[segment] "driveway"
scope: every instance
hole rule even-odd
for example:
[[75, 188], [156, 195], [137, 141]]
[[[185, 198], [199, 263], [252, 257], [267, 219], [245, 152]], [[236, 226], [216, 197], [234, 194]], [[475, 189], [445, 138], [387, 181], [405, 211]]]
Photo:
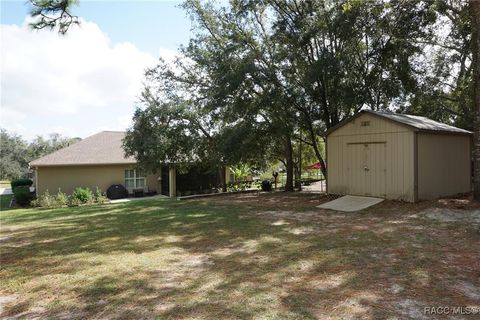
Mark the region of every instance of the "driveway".
[[[13, 194], [12, 189], [10, 188], [0, 188], [0, 195], [9, 195]], [[30, 187], [30, 191], [33, 192], [35, 191], [35, 187]]]

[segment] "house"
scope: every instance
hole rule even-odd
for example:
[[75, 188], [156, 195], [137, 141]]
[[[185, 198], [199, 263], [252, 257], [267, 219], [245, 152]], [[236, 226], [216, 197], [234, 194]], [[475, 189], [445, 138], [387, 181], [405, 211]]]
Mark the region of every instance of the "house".
[[364, 110], [347, 120], [328, 130], [326, 134], [328, 173], [327, 192], [333, 194], [344, 194], [370, 196], [414, 202], [418, 200], [423, 200], [471, 192], [471, 162], [472, 133], [468, 131], [451, 126], [423, 117], [383, 112]]
[[[132, 157], [125, 157], [123, 145], [124, 132], [110, 131], [104, 131], [88, 137], [76, 143], [33, 161], [29, 165], [35, 172], [35, 184], [37, 194], [42, 194], [47, 190], [53, 194], [60, 190], [70, 195], [76, 187], [88, 187], [94, 191], [98, 186], [104, 193], [111, 185], [118, 184], [124, 185], [130, 194], [135, 189], [143, 189], [144, 191], [155, 192], [173, 197], [179, 192], [191, 188], [206, 188], [217, 182], [215, 177], [194, 168], [188, 173], [178, 173], [173, 166], [165, 165], [161, 167], [154, 173], [148, 173], [138, 169], [136, 159]], [[177, 186], [177, 179], [188, 182]], [[196, 180], [191, 181], [192, 177]]]

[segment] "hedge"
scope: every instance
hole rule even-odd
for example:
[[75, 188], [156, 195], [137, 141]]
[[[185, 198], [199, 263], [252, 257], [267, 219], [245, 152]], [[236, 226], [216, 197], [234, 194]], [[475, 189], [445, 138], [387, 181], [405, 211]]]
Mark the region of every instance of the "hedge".
[[19, 185], [21, 186], [16, 186], [14, 190], [14, 195], [16, 203], [21, 206], [24, 207], [29, 205], [31, 200], [35, 197], [33, 195], [30, 191], [30, 187], [26, 185]]
[[29, 179], [15, 179], [10, 182], [11, 187], [13, 193], [14, 192], [16, 187], [22, 186], [26, 186], [30, 187], [33, 183], [33, 181]]

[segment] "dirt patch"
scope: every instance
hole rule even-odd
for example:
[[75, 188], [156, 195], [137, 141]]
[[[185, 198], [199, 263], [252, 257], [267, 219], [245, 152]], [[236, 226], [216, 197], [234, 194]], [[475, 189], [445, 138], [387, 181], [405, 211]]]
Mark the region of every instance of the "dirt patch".
[[480, 287], [475, 285], [472, 283], [468, 281], [459, 281], [455, 286], [456, 289], [469, 298], [478, 302], [480, 302]]
[[429, 219], [447, 223], [450, 222], [460, 222], [469, 223], [473, 224], [480, 225], [480, 210], [465, 210], [461, 209], [439, 208], [429, 208], [419, 213], [419, 216], [423, 216]]
[[467, 195], [462, 195], [457, 197], [451, 198], [447, 198], [436, 200], [437, 205], [441, 207], [456, 209], [480, 209], [480, 202], [473, 199], [473, 196], [470, 194], [465, 194]]
[[[288, 211], [311, 211], [324, 214], [326, 210], [318, 210], [317, 206], [326, 202], [334, 200], [342, 196], [336, 195], [320, 193], [296, 192], [284, 192], [278, 191], [269, 193], [265, 192], [252, 193], [248, 194], [228, 194], [207, 199], [192, 199], [187, 201], [210, 203], [247, 206], [254, 210], [279, 211], [280, 215]], [[474, 200], [471, 195], [467, 194], [456, 197], [425, 201], [420, 201], [416, 203], [412, 203], [394, 200], [386, 200], [372, 207], [363, 210], [358, 213], [364, 214], [375, 214], [402, 215], [406, 214], [413, 215], [434, 208], [440, 209], [463, 210], [480, 210], [480, 202]]]
[[398, 313], [407, 318], [408, 319], [432, 319], [424, 313], [424, 308], [428, 305], [413, 299], [403, 299], [395, 302], [395, 307]]
[[4, 313], [5, 310], [5, 306], [13, 304], [17, 299], [17, 297], [16, 295], [6, 294], [1, 294], [0, 297], [0, 315]]
[[342, 213], [338, 213], [334, 211], [329, 211], [322, 209], [317, 209], [314, 211], [304, 211], [300, 212], [292, 211], [279, 210], [261, 211], [256, 213], [257, 216], [263, 217], [271, 219], [280, 219], [285, 225], [285, 221], [292, 220], [303, 222], [331, 222], [335, 220], [346, 218], [347, 215]]
[[192, 199], [187, 201], [196, 202], [203, 202], [233, 205], [248, 205], [249, 208], [255, 209], [262, 208], [266, 210], [273, 209], [280, 210], [287, 207], [291, 208], [295, 208], [296, 211], [302, 210], [315, 209], [316, 206], [340, 197], [336, 195], [318, 194], [320, 193], [284, 192], [278, 191], [276, 192], [263, 192], [244, 194], [227, 194], [222, 196], [218, 196], [207, 199]]
[[401, 286], [397, 284], [394, 284], [388, 288], [388, 291], [392, 294], [396, 294], [394, 295], [398, 294], [404, 290], [405, 289]]
[[214, 262], [209, 259], [208, 257], [200, 256], [190, 256], [189, 259], [182, 263], [183, 268], [184, 267], [191, 268], [199, 268], [203, 269], [214, 265]]

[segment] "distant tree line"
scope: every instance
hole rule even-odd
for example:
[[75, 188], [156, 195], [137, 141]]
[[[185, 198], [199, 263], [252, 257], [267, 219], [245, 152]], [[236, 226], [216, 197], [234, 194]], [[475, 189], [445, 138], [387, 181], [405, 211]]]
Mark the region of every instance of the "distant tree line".
[[29, 173], [28, 163], [31, 161], [53, 152], [67, 146], [80, 140], [80, 138], [68, 138], [56, 133], [52, 133], [46, 138], [38, 136], [30, 142], [26, 141], [18, 134], [7, 132], [3, 127], [0, 131], [0, 180], [9, 180], [27, 177]]

